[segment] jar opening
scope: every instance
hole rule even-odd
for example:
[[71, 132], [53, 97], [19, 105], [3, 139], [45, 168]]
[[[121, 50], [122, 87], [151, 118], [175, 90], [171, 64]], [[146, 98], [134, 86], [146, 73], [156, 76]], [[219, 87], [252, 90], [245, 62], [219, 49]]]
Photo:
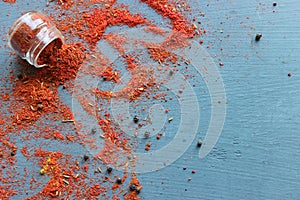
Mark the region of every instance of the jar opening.
[[63, 43], [63, 41], [59, 38], [58, 38], [54, 40], [47, 45], [45, 47], [40, 53], [37, 57], [36, 64], [41, 67], [44, 66], [48, 65], [52, 65], [57, 62], [56, 57], [56, 56], [60, 48], [61, 50]]

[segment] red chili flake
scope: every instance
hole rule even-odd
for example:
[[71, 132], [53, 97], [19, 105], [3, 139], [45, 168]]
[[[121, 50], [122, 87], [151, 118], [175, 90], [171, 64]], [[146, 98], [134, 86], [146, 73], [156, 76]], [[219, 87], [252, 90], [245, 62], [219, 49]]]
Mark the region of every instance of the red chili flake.
[[101, 193], [101, 188], [99, 184], [97, 184], [93, 185], [90, 189], [90, 192], [89, 192], [91, 196], [99, 196]]
[[9, 101], [10, 99], [10, 98], [9, 94], [2, 94], [1, 97], [3, 101]]
[[102, 74], [100, 75], [108, 81], [111, 81], [112, 80], [117, 83], [119, 82], [119, 76], [118, 72], [113, 71], [113, 68], [111, 67], [107, 67], [104, 72], [100, 73]]
[[156, 139], [159, 140], [161, 138], [162, 134], [163, 133], [158, 133]]
[[111, 91], [102, 91], [97, 88], [96, 89], [92, 89], [92, 93], [94, 93], [98, 99], [99, 98], [105, 99], [109, 101], [110, 101], [111, 98], [117, 96]]
[[28, 159], [30, 159], [31, 156], [28, 151], [28, 147], [23, 147], [21, 150], [21, 152], [23, 155], [24, 156]]
[[13, 4], [17, 1], [15, 0], [3, 0], [3, 2], [7, 2], [11, 4]]
[[149, 151], [152, 145], [151, 141], [150, 143], [149, 141], [146, 145], [145, 150], [148, 151]]
[[52, 133], [54, 134], [53, 135], [54, 139], [58, 139], [63, 140], [65, 139], [64, 135], [57, 131], [56, 131]]

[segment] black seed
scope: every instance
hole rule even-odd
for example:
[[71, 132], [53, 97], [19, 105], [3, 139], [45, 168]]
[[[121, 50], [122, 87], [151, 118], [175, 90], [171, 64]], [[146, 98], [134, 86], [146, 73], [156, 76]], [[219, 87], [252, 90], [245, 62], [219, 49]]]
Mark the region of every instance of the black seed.
[[131, 191], [136, 191], [137, 188], [136, 185], [132, 184], [132, 186], [131, 184], [129, 188], [130, 190]]
[[273, 5], [274, 7], [277, 6], [277, 2], [273, 2]]
[[85, 155], [83, 157], [84, 161], [87, 161], [89, 158], [89, 156]]
[[107, 167], [107, 173], [111, 173], [113, 169], [111, 168], [113, 167]]
[[119, 176], [116, 180], [117, 185], [118, 184], [121, 184], [122, 182], [122, 180]]
[[15, 156], [16, 154], [13, 150], [11, 153], [11, 156]]
[[197, 147], [199, 147], [199, 149], [202, 145], [202, 140], [200, 138], [197, 143]]
[[262, 35], [261, 33], [257, 33], [255, 39], [255, 41], [259, 41], [261, 39]]
[[135, 117], [133, 119], [134, 123], [138, 123], [139, 119], [137, 116], [133, 116]]
[[188, 168], [184, 167], [183, 166], [183, 170], [186, 170]]

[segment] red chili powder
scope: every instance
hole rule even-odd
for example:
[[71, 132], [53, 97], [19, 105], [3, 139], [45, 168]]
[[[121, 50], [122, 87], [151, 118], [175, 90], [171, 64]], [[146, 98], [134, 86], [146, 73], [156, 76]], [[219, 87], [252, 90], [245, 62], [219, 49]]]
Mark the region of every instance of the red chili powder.
[[[41, 62], [43, 63], [47, 62], [50, 66], [37, 70], [32, 74], [25, 74], [20, 79], [16, 79], [15, 87], [13, 89], [13, 95], [15, 98], [11, 105], [11, 113], [13, 113], [13, 124], [22, 125], [20, 129], [31, 124], [47, 113], [59, 112], [63, 114], [64, 110], [59, 100], [57, 87], [76, 77], [76, 74], [84, 58], [84, 49], [81, 44], [69, 44], [63, 45], [61, 49], [53, 52], [54, 54], [46, 60], [42, 60], [48, 57], [41, 56]], [[48, 54], [49, 49], [45, 49], [46, 54]], [[50, 44], [47, 48], [54, 48]]]
[[195, 29], [193, 28], [191, 23], [186, 19], [180, 13], [176, 8], [176, 4], [172, 3], [169, 3], [169, 0], [140, 0], [140, 1], [145, 3], [152, 8], [158, 13], [165, 17], [169, 18], [171, 21], [173, 26], [173, 30], [180, 32], [190, 38], [192, 38], [193, 37], [195, 33]]
[[77, 23], [74, 28], [84, 25], [84, 27], [88, 27], [85, 29], [83, 29], [83, 34], [81, 31], [77, 33], [80, 37], [87, 41], [93, 48], [101, 38], [102, 39], [103, 35], [105, 32], [107, 27], [111, 26], [126, 25], [130, 27], [136, 26], [140, 24], [146, 24], [146, 20], [139, 14], [132, 15], [129, 10], [122, 9], [116, 8], [104, 9], [100, 9], [96, 8], [98, 9], [94, 9], [92, 13], [81, 13], [82, 15], [79, 21], [80, 25]]

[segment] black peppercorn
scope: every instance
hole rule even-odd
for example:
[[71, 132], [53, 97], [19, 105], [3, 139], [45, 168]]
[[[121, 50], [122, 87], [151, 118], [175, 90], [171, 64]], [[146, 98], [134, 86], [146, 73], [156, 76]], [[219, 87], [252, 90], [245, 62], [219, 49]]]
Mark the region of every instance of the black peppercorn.
[[255, 39], [255, 41], [259, 41], [261, 39], [262, 35], [261, 33], [257, 33]]
[[199, 149], [202, 145], [202, 140], [200, 138], [197, 143], [197, 147], [199, 147]]
[[11, 153], [11, 156], [15, 156], [16, 154], [13, 150]]
[[274, 7], [277, 6], [277, 2], [273, 2], [273, 5]]
[[113, 169], [111, 168], [113, 167], [107, 167], [107, 173], [111, 173]]
[[87, 161], [89, 158], [89, 156], [85, 155], [83, 157], [84, 161]]
[[121, 184], [122, 182], [122, 180], [119, 176], [116, 180], [117, 185], [118, 184]]
[[137, 116], [133, 116], [135, 117], [133, 119], [134, 123], [138, 123], [139, 119]]

